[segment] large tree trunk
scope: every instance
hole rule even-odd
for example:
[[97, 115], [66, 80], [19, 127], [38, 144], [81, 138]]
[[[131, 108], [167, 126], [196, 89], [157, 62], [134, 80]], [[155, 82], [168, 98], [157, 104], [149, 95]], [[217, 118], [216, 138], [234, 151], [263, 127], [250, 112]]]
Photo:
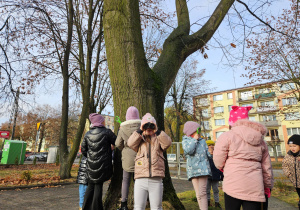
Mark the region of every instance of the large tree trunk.
[[[164, 129], [164, 100], [166, 95], [174, 80], [181, 65], [188, 56], [199, 49], [203, 47], [212, 36], [235, 0], [222, 0], [207, 23], [196, 33], [189, 35], [190, 27], [188, 9], [186, 4], [186, 0], [176, 0], [176, 6], [178, 17], [178, 26], [170, 35], [164, 44], [164, 48], [161, 55], [153, 69], [150, 69], [147, 63], [144, 51], [142, 39], [139, 9], [139, 0], [104, 0], [104, 31], [108, 64], [113, 94], [114, 108], [114, 114], [121, 117], [124, 122], [126, 111], [129, 106], [136, 106], [139, 110], [141, 116], [149, 112], [156, 118], [159, 129]], [[120, 196], [120, 189], [122, 177], [121, 168], [121, 164], [116, 161], [114, 174], [105, 201], [104, 205], [106, 209], [115, 209]], [[177, 196], [171, 181], [167, 161], [166, 163], [166, 176], [164, 180], [164, 200], [168, 200], [175, 209], [185, 209]], [[116, 158], [120, 157], [117, 154]]]

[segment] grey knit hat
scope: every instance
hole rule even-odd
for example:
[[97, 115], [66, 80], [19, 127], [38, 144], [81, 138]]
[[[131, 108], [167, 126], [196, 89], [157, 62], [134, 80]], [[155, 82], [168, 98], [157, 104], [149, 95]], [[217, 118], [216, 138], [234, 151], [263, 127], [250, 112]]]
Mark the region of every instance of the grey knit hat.
[[197, 131], [197, 129], [201, 126], [197, 123], [192, 121], [187, 121], [184, 125], [183, 133], [188, 136], [192, 135], [193, 133]]

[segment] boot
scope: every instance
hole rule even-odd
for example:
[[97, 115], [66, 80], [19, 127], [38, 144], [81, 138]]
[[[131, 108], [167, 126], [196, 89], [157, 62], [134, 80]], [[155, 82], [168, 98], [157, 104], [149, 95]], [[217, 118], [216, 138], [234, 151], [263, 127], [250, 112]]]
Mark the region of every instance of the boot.
[[123, 202], [121, 202], [121, 207], [116, 210], [128, 210], [127, 203], [127, 201]]
[[219, 202], [215, 202], [215, 207], [218, 208], [222, 209], [222, 208]]

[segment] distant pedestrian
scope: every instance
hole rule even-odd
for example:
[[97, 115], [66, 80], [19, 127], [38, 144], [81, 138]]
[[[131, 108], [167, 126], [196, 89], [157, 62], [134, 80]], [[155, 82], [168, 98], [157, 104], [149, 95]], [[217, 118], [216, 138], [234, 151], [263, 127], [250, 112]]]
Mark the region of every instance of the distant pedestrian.
[[262, 203], [266, 201], [264, 188], [272, 189], [273, 185], [273, 176], [270, 157], [266, 143], [263, 136], [267, 133], [267, 129], [262, 124], [248, 120], [248, 112], [252, 107], [244, 107], [232, 106], [232, 110], [230, 112], [229, 125], [232, 126], [231, 130], [222, 134], [217, 140], [214, 150], [213, 160], [216, 167], [221, 170], [224, 170], [224, 175], [223, 188], [225, 200], [225, 210], [239, 210], [242, 205], [243, 210], [261, 210], [262, 206]]
[[[223, 180], [224, 175], [223, 174], [220, 170], [216, 168], [213, 162], [213, 159], [209, 158], [210, 168], [211, 168], [212, 176], [210, 176], [208, 177], [207, 188], [207, 192], [208, 206], [213, 206], [211, 202], [210, 201], [210, 194], [211, 188], [213, 189], [214, 201], [214, 206], [218, 208], [221, 208], [221, 206], [219, 202], [219, 190], [218, 185], [219, 187], [219, 182]], [[208, 146], [209, 151], [211, 151], [213, 156], [213, 154], [215, 143], [213, 140], [207, 140], [206, 142]]]
[[82, 154], [87, 158], [87, 169], [88, 187], [85, 194], [83, 206], [83, 210], [103, 210], [102, 199], [102, 194], [103, 182], [109, 180], [112, 175], [113, 171], [112, 162], [112, 149], [115, 144], [116, 136], [110, 129], [105, 128], [105, 120], [100, 114], [94, 113], [89, 115], [89, 118], [91, 122], [91, 128], [85, 135], [81, 147]]
[[139, 113], [137, 108], [133, 106], [132, 106], [127, 109], [126, 116], [126, 121], [121, 123], [119, 131], [116, 142], [116, 147], [120, 150], [122, 151], [122, 166], [123, 170], [122, 191], [121, 189], [122, 194], [121, 207], [117, 210], [128, 210], [127, 204], [130, 181], [132, 177], [133, 179], [134, 173], [135, 161], [134, 161], [136, 156], [136, 152], [129, 147], [128, 144], [128, 140], [132, 133], [140, 128], [141, 124], [141, 120], [139, 118]]
[[[295, 187], [299, 197], [300, 199], [300, 135], [294, 135], [291, 136], [288, 140], [289, 150], [283, 160], [282, 166], [284, 174], [287, 176], [294, 186]], [[298, 204], [299, 210], [300, 208], [300, 202], [299, 200]]]
[[82, 156], [80, 164], [78, 171], [77, 181], [76, 181], [79, 185], [79, 210], [81, 210], [83, 205], [84, 200], [84, 196], [88, 185], [87, 176], [86, 165], [86, 161], [87, 161], [85, 156]]
[[128, 140], [128, 146], [134, 150], [137, 154], [135, 160], [135, 169], [134, 174], [135, 174], [134, 197], [134, 210], [144, 210], [146, 206], [146, 202], [149, 195], [150, 205], [151, 209], [162, 210], [163, 185], [162, 180], [165, 176], [165, 159], [163, 153], [167, 148], [171, 146], [171, 140], [169, 136], [163, 131], [158, 130], [154, 117], [149, 113], [143, 116], [141, 123], [141, 127], [130, 136]]
[[183, 134], [184, 132], [185, 136], [183, 136], [182, 145], [184, 153], [187, 158], [187, 174], [188, 178], [192, 183], [195, 190], [198, 203], [200, 210], [208, 210], [207, 189], [206, 191], [208, 176], [212, 176], [208, 158], [212, 158], [211, 153], [209, 153], [207, 144], [206, 144], [205, 140], [200, 137], [200, 126], [197, 122], [189, 121], [184, 124]]

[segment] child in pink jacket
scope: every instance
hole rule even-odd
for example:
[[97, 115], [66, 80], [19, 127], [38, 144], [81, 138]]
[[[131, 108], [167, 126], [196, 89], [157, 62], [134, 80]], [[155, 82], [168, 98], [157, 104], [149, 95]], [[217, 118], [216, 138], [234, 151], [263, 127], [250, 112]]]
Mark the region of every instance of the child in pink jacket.
[[239, 210], [242, 205], [244, 210], [261, 210], [261, 202], [266, 202], [265, 195], [265, 189], [273, 187], [273, 176], [270, 157], [269, 155], [267, 146], [264, 140], [264, 136], [267, 132], [267, 129], [262, 124], [248, 120], [248, 112], [252, 107], [244, 107], [232, 106], [232, 109], [230, 113], [229, 124], [232, 128], [231, 130], [222, 134], [218, 139], [215, 146], [213, 160], [217, 168], [224, 171], [223, 189], [225, 198], [225, 209], [229, 210]]

